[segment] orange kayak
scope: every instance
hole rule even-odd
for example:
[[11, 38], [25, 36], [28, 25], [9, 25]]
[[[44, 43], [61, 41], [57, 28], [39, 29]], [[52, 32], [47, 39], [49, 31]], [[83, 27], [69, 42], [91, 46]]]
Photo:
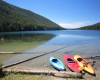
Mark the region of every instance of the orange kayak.
[[75, 55], [74, 57], [75, 61], [76, 59], [81, 68], [84, 68], [82, 69], [88, 72], [88, 73], [95, 74], [93, 67], [88, 63], [85, 59], [78, 55]]

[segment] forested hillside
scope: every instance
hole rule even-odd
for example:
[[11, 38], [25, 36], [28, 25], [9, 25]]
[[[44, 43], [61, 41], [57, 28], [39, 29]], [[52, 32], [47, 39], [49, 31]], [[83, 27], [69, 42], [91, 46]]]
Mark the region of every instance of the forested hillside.
[[98, 23], [96, 23], [96, 24], [83, 27], [77, 29], [84, 30], [100, 30], [100, 22]]
[[64, 29], [64, 28], [53, 22], [46, 18], [31, 11], [17, 7], [7, 3], [1, 0], [0, 1], [0, 32], [15, 31], [29, 31], [44, 30], [59, 30]]

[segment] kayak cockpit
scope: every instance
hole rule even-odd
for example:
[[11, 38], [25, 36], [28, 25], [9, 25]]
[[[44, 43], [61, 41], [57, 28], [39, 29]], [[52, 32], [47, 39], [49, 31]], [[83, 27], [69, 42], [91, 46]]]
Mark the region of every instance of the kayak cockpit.
[[57, 62], [57, 59], [54, 59], [51, 61], [56, 62]]
[[74, 63], [76, 62], [71, 59], [69, 57], [67, 60], [68, 63]]

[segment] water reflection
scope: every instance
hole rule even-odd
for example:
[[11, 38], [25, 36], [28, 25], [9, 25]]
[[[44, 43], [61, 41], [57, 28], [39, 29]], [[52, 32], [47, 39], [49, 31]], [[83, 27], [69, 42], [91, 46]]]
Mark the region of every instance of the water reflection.
[[[36, 47], [48, 41], [54, 37], [56, 36], [52, 34], [44, 34], [46, 33], [42, 34], [38, 33], [39, 34], [4, 34], [0, 35], [0, 40], [1, 38], [0, 43], [0, 52], [18, 52], [23, 53], [21, 52], [27, 51]], [[10, 58], [13, 56], [10, 54], [8, 55], [9, 58], [7, 58], [7, 55], [6, 57], [1, 54], [0, 53], [0, 57], [3, 57], [2, 60], [0, 58], [0, 61], [5, 61], [6, 60]], [[11, 55], [11, 57], [9, 56], [10, 55]]]
[[55, 36], [56, 35], [50, 34], [6, 34], [4, 35], [0, 35], [0, 40], [1, 38], [0, 43], [0, 52], [21, 52], [29, 50], [33, 48], [46, 42]]

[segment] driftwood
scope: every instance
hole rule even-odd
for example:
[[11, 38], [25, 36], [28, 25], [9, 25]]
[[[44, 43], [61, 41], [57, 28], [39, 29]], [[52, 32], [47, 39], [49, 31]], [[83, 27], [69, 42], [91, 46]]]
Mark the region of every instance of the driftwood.
[[[47, 54], [49, 53], [45, 53], [40, 55], [39, 55], [28, 59], [24, 60], [14, 63], [4, 66], [2, 67], [5, 68], [19, 64], [33, 59]], [[97, 56], [91, 56], [86, 58], [100, 57], [100, 55], [95, 55]], [[10, 52], [8, 53], [12, 53], [14, 52]]]
[[[25, 52], [0, 52], [0, 54], [16, 54], [23, 53]], [[84, 58], [89, 58], [100, 57], [100, 55], [97, 55], [93, 56], [86, 57]], [[52, 50], [51, 52], [53, 52]], [[47, 54], [46, 52], [45, 54]], [[50, 52], [49, 51], [49, 53], [50, 53]]]
[[96, 56], [85, 57], [86, 58], [91, 58], [100, 57], [100, 55], [94, 55]]
[[0, 52], [0, 54], [18, 54], [23, 52]]
[[12, 72], [17, 72], [22, 73], [35, 74], [40, 74], [53, 75], [54, 76], [66, 78], [71, 77], [78, 77], [78, 78], [82, 76], [81, 73], [74, 72], [60, 71], [46, 71], [42, 70], [44, 71], [32, 70], [24, 70], [10, 69], [6, 69], [3, 71]]
[[39, 55], [28, 59], [24, 60], [14, 63], [4, 66], [2, 67], [5, 68], [10, 67], [24, 62], [37, 58], [46, 54], [47, 54], [49, 53], [46, 53]]

